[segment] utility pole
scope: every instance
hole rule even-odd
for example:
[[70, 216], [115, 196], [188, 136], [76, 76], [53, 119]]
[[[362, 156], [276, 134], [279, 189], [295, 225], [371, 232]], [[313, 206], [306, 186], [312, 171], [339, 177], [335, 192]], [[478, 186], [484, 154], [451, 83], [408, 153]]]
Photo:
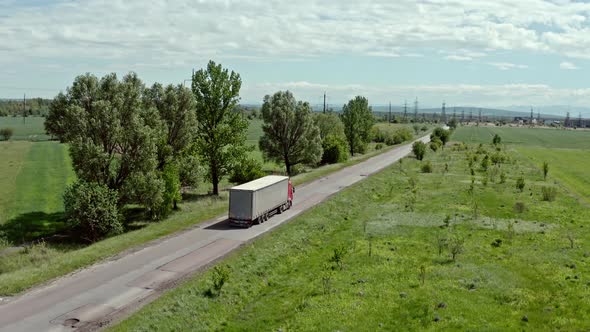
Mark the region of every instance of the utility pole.
[[388, 121], [391, 125], [392, 119], [392, 115], [391, 102], [389, 102], [389, 114]]
[[581, 128], [582, 126], [582, 120], [581, 111], [579, 114], [578, 123], [578, 127]]
[[453, 107], [453, 120], [456, 120], [456, 107]]
[[326, 111], [326, 92], [324, 92], [323, 99], [323, 112], [325, 115]]
[[25, 124], [26, 114], [26, 94], [24, 94], [23, 97], [23, 124]]
[[570, 117], [570, 113], [568, 110], [564, 123], [564, 127], [569, 127]]
[[407, 121], [407, 104], [405, 100], [404, 107], [404, 111], [403, 115], [404, 123], [408, 122]]
[[533, 109], [531, 106], [530, 117], [530, 124], [532, 127], [533, 123]]
[[414, 113], [415, 121], [417, 121], [418, 113], [418, 98], [416, 97], [414, 104]]
[[464, 123], [465, 117], [465, 111], [466, 110], [462, 109], [461, 116], [461, 123]]
[[470, 109], [469, 120], [469, 122], [472, 122], [473, 118], [473, 109]]
[[443, 100], [442, 106], [441, 121], [441, 122], [446, 123], [446, 104]]
[[482, 120], [482, 113], [481, 108], [478, 108], [479, 113], [478, 120], [478, 125]]

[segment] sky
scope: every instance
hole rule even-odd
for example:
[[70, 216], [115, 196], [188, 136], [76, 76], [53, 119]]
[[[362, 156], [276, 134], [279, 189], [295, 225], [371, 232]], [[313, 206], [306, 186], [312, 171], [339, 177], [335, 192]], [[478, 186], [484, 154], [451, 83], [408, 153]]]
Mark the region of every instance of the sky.
[[181, 84], [190, 79], [192, 70], [203, 68], [210, 59], [239, 73], [242, 79], [241, 99], [243, 103], [261, 103], [265, 95], [281, 90], [291, 90], [297, 98], [318, 106], [326, 91], [328, 104], [338, 107], [356, 95], [366, 96], [373, 105], [412, 103], [417, 97], [421, 107], [439, 107], [444, 100], [449, 105], [496, 107], [568, 105], [572, 107], [590, 107], [590, 1], [496, 0], [355, 1], [350, 0], [234, 1], [185, 0], [163, 1], [132, 0], [88, 1], [0, 0], [0, 98], [17, 98], [27, 96], [53, 97], [68, 87], [76, 76], [88, 72], [100, 77], [111, 72], [121, 75], [133, 70], [148, 84], [155, 82]]

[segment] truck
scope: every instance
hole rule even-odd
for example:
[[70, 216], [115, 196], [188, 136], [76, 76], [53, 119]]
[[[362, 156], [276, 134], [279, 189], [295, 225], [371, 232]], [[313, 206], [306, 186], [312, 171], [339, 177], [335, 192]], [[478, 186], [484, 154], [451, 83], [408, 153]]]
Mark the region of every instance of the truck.
[[234, 226], [249, 227], [255, 223], [259, 224], [266, 221], [275, 214], [279, 214], [292, 207], [294, 188], [289, 177], [273, 175], [270, 175], [230, 188], [229, 209], [229, 218], [230, 224]]

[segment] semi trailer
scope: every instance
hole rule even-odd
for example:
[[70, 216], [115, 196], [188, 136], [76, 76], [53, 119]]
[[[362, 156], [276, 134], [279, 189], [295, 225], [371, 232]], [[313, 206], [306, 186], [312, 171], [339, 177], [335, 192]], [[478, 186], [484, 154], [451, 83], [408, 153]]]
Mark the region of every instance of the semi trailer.
[[229, 218], [230, 224], [236, 226], [249, 227], [255, 223], [259, 224], [264, 222], [269, 219], [272, 215], [283, 212], [291, 207], [293, 198], [294, 188], [288, 176], [282, 176], [270, 175], [230, 188], [229, 211]]

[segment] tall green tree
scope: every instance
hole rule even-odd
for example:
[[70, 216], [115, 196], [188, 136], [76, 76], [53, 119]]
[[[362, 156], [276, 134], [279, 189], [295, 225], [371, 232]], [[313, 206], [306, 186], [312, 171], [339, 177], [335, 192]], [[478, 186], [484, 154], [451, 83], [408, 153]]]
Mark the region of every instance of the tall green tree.
[[120, 81], [114, 73], [105, 76], [99, 80], [96, 76], [89, 74], [78, 76], [66, 91], [57, 95], [51, 105], [49, 115], [46, 121], [46, 130], [63, 142], [70, 142], [70, 152], [75, 172], [80, 180], [97, 183], [117, 192], [119, 204], [130, 203], [138, 203], [152, 208], [161, 203], [163, 184], [156, 171], [158, 132], [148, 124], [149, 113], [145, 111], [142, 101], [145, 89], [143, 84], [135, 73], [128, 74]]
[[219, 195], [219, 183], [223, 176], [228, 175], [234, 165], [243, 158], [246, 150], [245, 142], [248, 124], [239, 112], [234, 111], [240, 99], [239, 94], [241, 83], [240, 75], [234, 72], [230, 73], [220, 65], [210, 60], [206, 69], [201, 69], [194, 74], [192, 82], [192, 89], [196, 102], [196, 111], [197, 127], [195, 145], [198, 152], [208, 167], [208, 176], [213, 186], [213, 195]]
[[306, 102], [297, 101], [290, 91], [280, 91], [271, 96], [265, 96], [263, 105], [261, 110], [264, 123], [262, 127], [264, 135], [260, 138], [259, 146], [265, 158], [285, 163], [287, 174], [291, 175], [293, 166], [301, 163], [316, 164], [322, 159], [322, 143], [319, 129], [314, 122], [310, 105]]
[[152, 118], [154, 122], [150, 125], [161, 131], [158, 143], [158, 169], [163, 170], [167, 164], [174, 160], [178, 161], [178, 159], [183, 158], [190, 150], [196, 131], [195, 101], [191, 90], [181, 85], [174, 86], [170, 85], [164, 87], [160, 83], [155, 83], [151, 88], [146, 90], [144, 97], [144, 104], [147, 109], [156, 109], [157, 115]]
[[351, 156], [352, 155], [357, 152], [361, 153], [365, 151], [367, 143], [370, 141], [370, 132], [375, 121], [370, 107], [369, 107], [367, 98], [360, 96], [358, 96], [353, 99], [343, 106], [343, 110], [341, 116], [342, 121], [344, 125], [344, 129], [350, 149]]
[[321, 163], [336, 163], [346, 161], [349, 155], [349, 148], [344, 130], [344, 126], [340, 118], [336, 113], [330, 112], [326, 113], [318, 113], [314, 115], [314, 120], [320, 131], [320, 135], [322, 142], [323, 153]]

